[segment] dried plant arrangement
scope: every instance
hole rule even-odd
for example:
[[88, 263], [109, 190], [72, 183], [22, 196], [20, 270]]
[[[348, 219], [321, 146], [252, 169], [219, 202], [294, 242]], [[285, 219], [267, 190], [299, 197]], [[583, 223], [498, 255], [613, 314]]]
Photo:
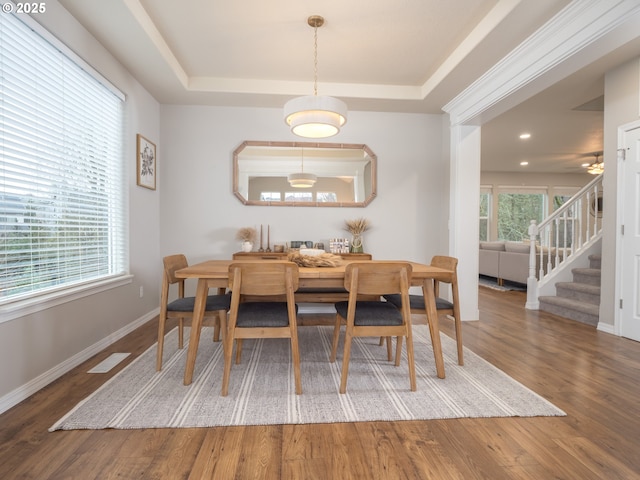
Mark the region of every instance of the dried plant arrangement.
[[288, 254], [288, 260], [295, 263], [301, 267], [334, 267], [340, 265], [342, 261], [342, 257], [328, 253], [314, 256], [303, 255], [297, 252], [292, 252]]
[[247, 242], [254, 243], [257, 237], [257, 232], [255, 228], [249, 227], [244, 227], [239, 229], [236, 235], [236, 239], [243, 242]]
[[344, 229], [353, 235], [360, 235], [369, 229], [370, 225], [369, 221], [365, 218], [360, 218], [352, 220], [346, 220]]

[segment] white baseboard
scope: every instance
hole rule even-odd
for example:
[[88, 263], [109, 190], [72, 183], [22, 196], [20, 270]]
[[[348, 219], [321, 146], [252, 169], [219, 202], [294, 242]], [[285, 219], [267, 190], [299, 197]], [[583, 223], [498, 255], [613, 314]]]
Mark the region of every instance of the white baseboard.
[[0, 414], [8, 410], [19, 403], [82, 363], [133, 331], [159, 314], [159, 308], [157, 308], [89, 347], [37, 377], [0, 398]]
[[599, 322], [597, 326], [597, 330], [600, 331], [611, 334], [619, 336], [616, 332], [615, 329], [614, 325], [608, 324], [602, 323], [604, 322]]

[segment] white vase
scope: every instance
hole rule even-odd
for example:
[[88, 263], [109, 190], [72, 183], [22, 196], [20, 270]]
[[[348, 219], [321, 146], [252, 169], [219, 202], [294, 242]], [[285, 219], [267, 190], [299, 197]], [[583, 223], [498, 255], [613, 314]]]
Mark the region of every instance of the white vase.
[[251, 252], [253, 248], [253, 243], [251, 242], [246, 241], [244, 242], [243, 242], [241, 247], [243, 252]]

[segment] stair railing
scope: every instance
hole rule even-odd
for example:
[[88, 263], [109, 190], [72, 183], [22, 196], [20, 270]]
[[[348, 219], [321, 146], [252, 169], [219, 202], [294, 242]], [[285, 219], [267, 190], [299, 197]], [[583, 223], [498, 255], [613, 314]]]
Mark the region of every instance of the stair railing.
[[600, 174], [539, 224], [532, 220], [528, 230], [530, 242], [529, 272], [527, 284], [527, 299], [526, 308], [533, 309], [538, 309], [538, 293], [540, 286], [546, 282], [570, 260], [591, 245], [602, 236], [602, 174]]

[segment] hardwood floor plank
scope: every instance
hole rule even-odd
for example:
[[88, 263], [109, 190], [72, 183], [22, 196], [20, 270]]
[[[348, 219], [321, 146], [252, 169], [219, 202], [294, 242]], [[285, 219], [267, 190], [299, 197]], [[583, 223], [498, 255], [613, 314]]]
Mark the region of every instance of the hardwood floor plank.
[[[5, 479], [122, 478], [167, 479], [299, 478], [310, 479], [434, 478], [439, 480], [500, 479], [640, 479], [640, 419], [638, 403], [640, 396], [640, 343], [600, 332], [594, 328], [542, 312], [524, 310], [523, 292], [498, 292], [480, 288], [480, 321], [463, 322], [463, 340], [466, 347], [567, 412], [567, 417], [452, 419], [448, 420], [182, 429], [67, 431], [47, 432], [49, 426], [156, 342], [156, 321], [145, 325], [0, 416], [0, 478]], [[123, 363], [107, 374], [86, 374], [87, 370], [114, 352], [132, 352]], [[441, 331], [453, 337], [453, 322], [441, 319]], [[315, 316], [308, 324], [332, 323], [332, 315], [324, 319]], [[414, 314], [413, 323], [424, 323], [426, 317]]]
[[410, 450], [407, 450], [403, 444], [402, 440], [394, 429], [390, 428], [387, 422], [365, 422], [356, 424], [360, 444], [365, 452], [369, 452], [370, 463], [372, 474], [371, 479], [378, 479], [382, 480], [402, 478], [422, 478], [412, 460]]
[[600, 447], [593, 439], [589, 439], [582, 437], [576, 437], [556, 442], [560, 447], [572, 457], [579, 458], [582, 464], [584, 465], [599, 478], [625, 480], [640, 476], [640, 472], [631, 470], [623, 463], [617, 460]]
[[226, 478], [230, 479], [235, 478], [235, 472], [237, 471], [242, 453], [242, 446], [244, 435], [251, 427], [242, 428], [238, 427], [221, 427], [223, 428], [206, 429], [207, 433], [191, 469], [189, 479], [196, 480], [214, 478]]
[[467, 468], [466, 464], [458, 461], [457, 454], [446, 450], [446, 446], [437, 441], [434, 434], [434, 430], [439, 430], [439, 421], [429, 422], [411, 421], [409, 422], [399, 422], [392, 425], [397, 436], [417, 472], [416, 478], [421, 478], [451, 480], [460, 480], [473, 478], [473, 472]]
[[152, 450], [145, 447], [145, 451], [149, 454], [153, 454], [153, 459], [147, 474], [141, 478], [150, 479], [187, 479], [194, 466], [197, 456], [203, 444], [208, 429], [198, 428], [186, 428], [184, 429], [163, 429], [159, 430], [159, 437], [164, 439], [163, 443], [159, 448]]
[[241, 447], [241, 452], [237, 468], [235, 472], [236, 478], [278, 479], [283, 478], [281, 474], [282, 462], [282, 426], [278, 425], [274, 426], [268, 425], [266, 426], [254, 426], [246, 430]]

